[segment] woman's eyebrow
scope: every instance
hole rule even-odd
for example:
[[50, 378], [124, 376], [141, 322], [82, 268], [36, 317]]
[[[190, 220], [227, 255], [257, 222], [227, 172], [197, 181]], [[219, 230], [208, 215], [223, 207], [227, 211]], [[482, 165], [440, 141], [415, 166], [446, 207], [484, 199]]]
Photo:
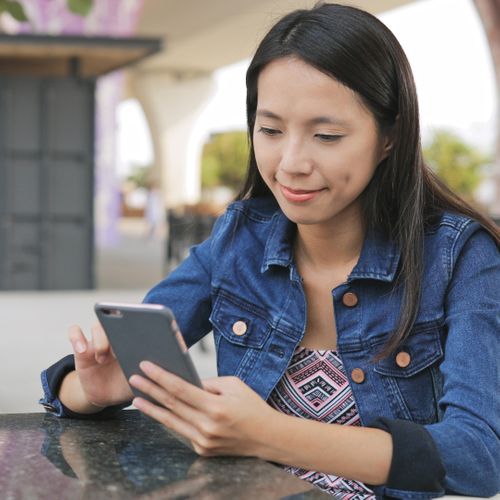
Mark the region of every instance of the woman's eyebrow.
[[348, 122], [334, 116], [320, 116], [312, 118], [312, 119], [308, 122], [314, 125], [321, 124], [327, 124], [343, 126], [347, 126]]
[[[327, 124], [343, 126], [347, 126], [348, 122], [334, 116], [322, 115], [309, 119], [307, 123], [314, 125], [323, 124]], [[282, 120], [282, 117], [275, 113], [269, 110], [265, 109], [259, 109], [256, 113], [257, 116], [260, 116], [265, 118], [269, 118], [277, 120]]]
[[277, 120], [281, 120], [282, 118], [278, 115], [276, 114], [271, 111], [264, 109], [259, 109], [255, 112], [257, 116], [261, 116], [267, 118], [275, 119]]

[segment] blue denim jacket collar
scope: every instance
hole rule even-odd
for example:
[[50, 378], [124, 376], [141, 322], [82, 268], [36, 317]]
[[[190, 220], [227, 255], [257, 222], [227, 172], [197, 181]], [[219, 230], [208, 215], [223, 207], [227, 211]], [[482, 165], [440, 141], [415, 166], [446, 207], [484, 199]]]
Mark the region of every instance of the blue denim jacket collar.
[[348, 281], [355, 279], [373, 279], [381, 281], [390, 282], [394, 280], [397, 270], [400, 258], [400, 252], [396, 243], [385, 238], [380, 234], [374, 231], [368, 231], [364, 242], [359, 260], [349, 276]]
[[[366, 235], [359, 260], [349, 276], [348, 281], [356, 279], [372, 279], [389, 282], [394, 281], [400, 257], [400, 252], [396, 243], [388, 240], [381, 235], [374, 231], [369, 231]], [[287, 267], [291, 266], [293, 259], [293, 243], [296, 227], [279, 209], [272, 217], [272, 227], [266, 243], [261, 270], [263, 274], [273, 265]]]
[[293, 238], [297, 227], [285, 216], [281, 210], [277, 210], [273, 216], [271, 229], [266, 243], [261, 270], [262, 273], [266, 272], [270, 266], [275, 265], [285, 267], [289, 267], [293, 261]]

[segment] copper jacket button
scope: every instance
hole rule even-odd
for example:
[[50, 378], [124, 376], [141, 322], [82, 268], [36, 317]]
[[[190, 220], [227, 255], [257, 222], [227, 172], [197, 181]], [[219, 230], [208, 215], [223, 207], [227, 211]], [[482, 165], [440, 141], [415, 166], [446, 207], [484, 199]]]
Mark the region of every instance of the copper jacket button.
[[363, 383], [365, 379], [365, 374], [363, 370], [359, 368], [356, 368], [352, 370], [351, 375], [352, 380], [356, 383], [359, 384]]
[[232, 327], [232, 330], [234, 334], [240, 336], [244, 335], [247, 331], [247, 326], [245, 322], [240, 320], [235, 322]]
[[343, 295], [342, 300], [343, 304], [348, 307], [353, 307], [357, 305], [358, 303], [358, 298], [356, 294], [352, 292], [347, 292]]
[[409, 353], [404, 351], [400, 351], [396, 356], [395, 360], [397, 365], [401, 368], [405, 368], [409, 365], [411, 361], [411, 357]]

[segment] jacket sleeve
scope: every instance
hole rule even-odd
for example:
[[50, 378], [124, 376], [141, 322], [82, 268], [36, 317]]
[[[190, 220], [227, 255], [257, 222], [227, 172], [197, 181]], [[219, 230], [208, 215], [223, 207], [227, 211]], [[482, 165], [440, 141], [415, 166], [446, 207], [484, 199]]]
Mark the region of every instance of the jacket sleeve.
[[408, 498], [409, 490], [414, 493], [434, 490], [436, 496], [448, 493], [487, 497], [495, 495], [500, 489], [500, 410], [499, 385], [500, 283], [500, 253], [492, 237], [473, 222], [455, 244], [450, 257], [450, 279], [445, 302], [445, 310], [447, 334], [444, 359], [440, 367], [443, 378], [443, 395], [439, 402], [443, 417], [437, 424], [423, 425], [401, 420], [379, 419], [370, 425], [390, 432], [393, 440], [393, 458], [388, 483], [382, 487], [375, 488], [380, 496], [391, 498]]
[[199, 245], [193, 246], [187, 259], [166, 278], [150, 290], [144, 298], [145, 303], [159, 304], [169, 307], [173, 312], [180, 330], [188, 347], [193, 345], [211, 331], [212, 327], [209, 319], [212, 306], [211, 290], [212, 274], [212, 262], [216, 260], [212, 258], [213, 247], [217, 245], [217, 241], [221, 238], [226, 217], [222, 216], [216, 221], [210, 238]]
[[[218, 236], [223, 223], [224, 217], [220, 217], [216, 223], [211, 237], [199, 245], [192, 247], [189, 256], [167, 277], [147, 293], [144, 302], [162, 304], [172, 309], [188, 346], [193, 345], [212, 329], [208, 319], [211, 308], [211, 255], [212, 243]], [[65, 407], [57, 397], [58, 392], [63, 379], [71, 371], [75, 369], [73, 356], [69, 355], [42, 372], [41, 377], [44, 395], [39, 402], [47, 411], [57, 416], [84, 419], [102, 419], [111, 417], [131, 403], [126, 403], [104, 409], [98, 413], [87, 415], [78, 414]]]
[[41, 379], [44, 395], [39, 401], [46, 411], [56, 416], [61, 417], [74, 418], [90, 420], [101, 420], [109, 418], [113, 416], [122, 409], [130, 405], [130, 402], [112, 406], [105, 408], [99, 412], [92, 414], [82, 414], [74, 412], [61, 403], [57, 395], [63, 379], [67, 374], [75, 369], [74, 359], [73, 355], [68, 355], [57, 362], [41, 373]]

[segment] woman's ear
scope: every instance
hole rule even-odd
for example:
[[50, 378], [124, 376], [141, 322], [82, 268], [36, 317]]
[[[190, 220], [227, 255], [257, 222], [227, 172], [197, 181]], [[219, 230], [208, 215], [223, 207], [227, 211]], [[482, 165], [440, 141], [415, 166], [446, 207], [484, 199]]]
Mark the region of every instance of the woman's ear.
[[393, 145], [392, 137], [386, 135], [381, 138], [381, 142], [379, 144], [379, 159], [378, 163], [380, 163], [386, 159], [389, 155]]
[[382, 141], [380, 153], [380, 162], [386, 159], [394, 145], [395, 128], [399, 119], [399, 114], [396, 118], [395, 122], [388, 133], [383, 136]]
[[381, 157], [380, 161], [386, 159], [390, 152], [393, 146], [393, 141], [391, 137], [386, 137], [382, 146], [381, 153]]

